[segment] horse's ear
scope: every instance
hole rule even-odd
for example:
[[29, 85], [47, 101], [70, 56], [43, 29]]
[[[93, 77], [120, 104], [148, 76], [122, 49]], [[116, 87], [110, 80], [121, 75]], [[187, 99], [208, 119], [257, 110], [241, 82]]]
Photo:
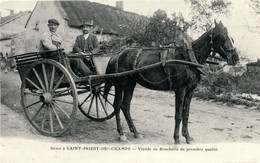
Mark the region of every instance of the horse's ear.
[[217, 19], [214, 19], [215, 27], [217, 27], [219, 25], [216, 20]]
[[223, 26], [222, 21], [220, 21], [219, 25]]

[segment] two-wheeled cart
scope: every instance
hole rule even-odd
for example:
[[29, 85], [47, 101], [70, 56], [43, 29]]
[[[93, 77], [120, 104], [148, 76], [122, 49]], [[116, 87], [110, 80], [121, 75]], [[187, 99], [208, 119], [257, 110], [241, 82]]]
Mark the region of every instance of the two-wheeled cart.
[[[103, 121], [112, 118], [114, 115], [113, 103], [114, 99], [114, 88], [112, 87], [109, 92], [107, 97], [104, 96], [104, 84], [106, 79], [113, 78], [138, 73], [151, 68], [165, 64], [185, 64], [200, 67], [200, 65], [185, 61], [179, 60], [168, 60], [164, 62], [159, 62], [151, 65], [125, 72], [110, 74], [101, 74], [96, 70], [97, 75], [92, 75], [80, 77], [71, 69], [69, 58], [74, 56], [70, 56], [64, 53], [63, 50], [53, 50], [55, 51], [35, 52], [22, 54], [10, 57], [15, 59], [22, 83], [21, 86], [21, 104], [28, 120], [35, 129], [44, 135], [51, 136], [59, 136], [66, 132], [71, 126], [76, 117], [77, 108], [87, 117], [96, 121]], [[94, 63], [92, 56], [88, 59]], [[95, 64], [92, 66], [95, 68]]]

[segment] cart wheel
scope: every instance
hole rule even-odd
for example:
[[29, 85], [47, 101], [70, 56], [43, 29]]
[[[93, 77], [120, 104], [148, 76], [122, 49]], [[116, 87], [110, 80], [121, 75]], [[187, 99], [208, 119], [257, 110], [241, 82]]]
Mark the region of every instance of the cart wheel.
[[21, 102], [25, 113], [29, 121], [35, 129], [44, 135], [51, 136], [59, 136], [66, 132], [70, 127], [75, 119], [78, 102], [78, 98], [75, 84], [73, 79], [66, 68], [61, 64], [53, 60], [46, 59], [41, 61], [33, 63], [26, 74], [22, 78], [21, 94], [22, 100]]
[[102, 84], [102, 85], [94, 87], [92, 91], [92, 95], [90, 92], [83, 94], [79, 95], [79, 110], [87, 117], [92, 120], [97, 121], [103, 121], [107, 120], [111, 118], [115, 115], [113, 106], [114, 98], [114, 89], [113, 85], [110, 89], [107, 99], [105, 99], [104, 94], [104, 84]]

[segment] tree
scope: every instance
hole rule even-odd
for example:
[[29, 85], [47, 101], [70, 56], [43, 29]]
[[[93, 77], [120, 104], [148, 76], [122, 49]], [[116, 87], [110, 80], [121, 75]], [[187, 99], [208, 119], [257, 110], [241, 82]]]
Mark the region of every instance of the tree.
[[119, 29], [119, 32], [120, 36], [124, 37], [128, 37], [133, 39], [135, 40], [139, 40], [142, 36], [148, 23], [148, 19], [144, 17], [142, 18], [133, 16], [129, 22], [129, 24], [122, 24], [118, 25]]
[[259, 15], [260, 13], [260, 1], [258, 0], [251, 0], [251, 3], [250, 1], [249, 5], [254, 11], [256, 15]]
[[172, 16], [172, 18], [174, 26], [176, 26], [180, 27], [183, 32], [186, 32], [188, 29], [189, 28], [192, 26], [191, 22], [186, 21], [182, 14], [183, 13], [179, 13], [178, 15], [175, 13], [173, 13]]
[[221, 15], [228, 15], [230, 11], [229, 12], [229, 7], [230, 7], [232, 3], [228, 1], [222, 0], [184, 0], [187, 2], [186, 3], [190, 4], [191, 9], [190, 12], [191, 16], [192, 14], [192, 18], [190, 24], [192, 29], [198, 32], [204, 32], [210, 29], [212, 26], [214, 22], [214, 19], [216, 19]]
[[[258, 0], [251, 0], [249, 4], [249, 5], [253, 10], [254, 15], [260, 15], [260, 1]], [[249, 31], [253, 33], [257, 33], [260, 34], [260, 30], [258, 29], [260, 29], [260, 25], [251, 26], [247, 24], [248, 25], [246, 25]], [[257, 20], [260, 21], [260, 19]]]
[[163, 46], [169, 45], [170, 43], [174, 42], [175, 39], [180, 32], [184, 33], [188, 28], [188, 23], [181, 14], [177, 15], [176, 13], [172, 14], [172, 19], [168, 18], [167, 13], [163, 10], [158, 10], [156, 11], [155, 11], [152, 17], [150, 17], [148, 25], [146, 27], [145, 32], [143, 35], [142, 39], [140, 40], [140, 44], [145, 46], [149, 46], [154, 44], [156, 46], [162, 45]]
[[[127, 25], [119, 25], [120, 32], [118, 33], [125, 39], [120, 39], [124, 41], [130, 39], [135, 40], [139, 45], [144, 46], [152, 46], [150, 45], [154, 44], [157, 46], [161, 45], [164, 46], [168, 45], [173, 42], [175, 41], [176, 36], [177, 36], [181, 33], [183, 33], [189, 28], [190, 24], [186, 21], [181, 13], [178, 14], [174, 13], [171, 18], [172, 19], [168, 18], [167, 13], [163, 10], [158, 10], [154, 12], [154, 14], [148, 19], [135, 19], [133, 18], [131, 22]], [[120, 46], [124, 44], [123, 43], [121, 44], [120, 42]]]

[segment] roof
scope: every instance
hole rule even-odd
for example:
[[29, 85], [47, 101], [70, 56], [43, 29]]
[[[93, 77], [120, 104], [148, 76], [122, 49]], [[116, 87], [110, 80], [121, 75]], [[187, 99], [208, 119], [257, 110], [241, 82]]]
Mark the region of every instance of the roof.
[[11, 15], [5, 17], [1, 17], [0, 22], [0, 26], [5, 25], [3, 24], [9, 23], [9, 22], [18, 18], [28, 13], [32, 13], [29, 11], [25, 11], [23, 12], [22, 12]]
[[0, 41], [7, 40], [9, 40], [18, 36], [20, 34], [14, 33], [16, 34], [2, 35], [0, 37]]
[[68, 20], [68, 24], [70, 27], [74, 27], [78, 28], [81, 23], [85, 21], [89, 21], [93, 20], [94, 25], [96, 25], [100, 31], [103, 29], [103, 33], [110, 33], [114, 34], [118, 33], [119, 26], [123, 24], [123, 25], [127, 25], [130, 26], [130, 22], [136, 19], [147, 21], [148, 19], [147, 17], [133, 13], [121, 10], [115, 7], [110, 6], [88, 1], [55, 1], [56, 6], [59, 8], [63, 17]]

